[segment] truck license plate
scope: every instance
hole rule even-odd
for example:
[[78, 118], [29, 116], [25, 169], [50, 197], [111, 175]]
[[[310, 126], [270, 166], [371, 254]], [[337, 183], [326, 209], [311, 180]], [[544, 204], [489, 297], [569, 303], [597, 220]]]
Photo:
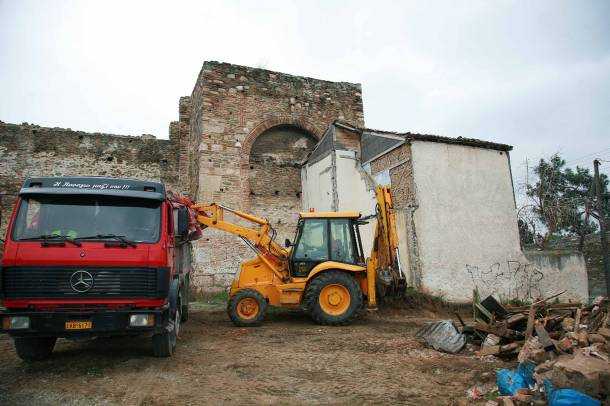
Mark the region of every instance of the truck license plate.
[[65, 322], [65, 329], [68, 330], [77, 330], [92, 329], [92, 322], [90, 321], [69, 321]]

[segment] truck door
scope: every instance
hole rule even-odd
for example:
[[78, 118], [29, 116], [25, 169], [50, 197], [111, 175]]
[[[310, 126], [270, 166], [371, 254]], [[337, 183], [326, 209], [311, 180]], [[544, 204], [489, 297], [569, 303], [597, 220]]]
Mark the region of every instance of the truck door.
[[168, 252], [168, 258], [169, 262], [168, 266], [172, 267], [172, 275], [180, 271], [176, 263], [175, 241], [174, 224], [175, 224], [173, 210], [172, 205], [165, 201], [166, 212], [167, 230]]

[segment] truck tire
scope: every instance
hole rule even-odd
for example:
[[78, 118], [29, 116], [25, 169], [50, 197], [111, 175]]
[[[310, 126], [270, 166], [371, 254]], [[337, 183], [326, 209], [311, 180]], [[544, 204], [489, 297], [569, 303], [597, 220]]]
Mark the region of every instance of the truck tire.
[[189, 303], [188, 303], [182, 306], [181, 317], [181, 322], [183, 323], [189, 320]]
[[172, 356], [176, 349], [178, 335], [179, 335], [181, 319], [181, 308], [180, 302], [178, 302], [175, 310], [170, 312], [170, 316], [172, 319], [170, 322], [171, 326], [171, 330], [162, 333], [153, 335], [152, 338], [153, 353], [155, 357], [159, 357], [164, 358]]
[[236, 326], [245, 327], [257, 326], [261, 324], [265, 317], [267, 308], [267, 301], [259, 292], [253, 289], [242, 289], [234, 295], [230, 297], [227, 309], [229, 317]]
[[181, 312], [181, 322], [183, 323], [189, 320], [189, 302], [190, 302], [189, 298], [190, 294], [189, 295], [190, 289], [190, 278], [187, 273], [187, 276], [185, 280], [185, 284], [182, 290], [183, 294], [182, 303], [183, 303]]
[[345, 272], [337, 271], [327, 271], [315, 277], [310, 283], [307, 289], [305, 298], [306, 304], [314, 321], [319, 324], [335, 326], [351, 324], [358, 315], [362, 307], [363, 298], [361, 289], [356, 279], [351, 275]]
[[14, 343], [17, 354], [23, 361], [38, 361], [50, 357], [56, 343], [56, 337], [14, 337]]

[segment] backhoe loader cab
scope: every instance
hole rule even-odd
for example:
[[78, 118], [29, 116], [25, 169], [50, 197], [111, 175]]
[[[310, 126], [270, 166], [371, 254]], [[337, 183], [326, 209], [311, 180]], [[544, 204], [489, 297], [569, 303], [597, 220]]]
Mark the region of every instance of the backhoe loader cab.
[[295, 277], [307, 277], [312, 269], [323, 262], [330, 261], [354, 265], [365, 266], [361, 240], [357, 220], [360, 216], [358, 212], [348, 213], [301, 213], [297, 228], [294, 245], [289, 258], [290, 276]]
[[[358, 212], [300, 213], [294, 244], [287, 242], [285, 249], [274, 240], [275, 232], [268, 220], [213, 203], [208, 205], [192, 205], [199, 213], [197, 220], [205, 227], [211, 227], [237, 235], [256, 253], [255, 257], [242, 263], [231, 286], [228, 313], [232, 321], [239, 326], [251, 326], [260, 324], [265, 316], [267, 306], [305, 308], [317, 323], [328, 325], [348, 325], [356, 318], [366, 298], [369, 308], [376, 308], [377, 292], [386, 295], [404, 291], [405, 281], [400, 265], [390, 188], [381, 186], [376, 189], [377, 207], [375, 215], [377, 222], [372, 252], [369, 258], [365, 260], [358, 226], [365, 223]], [[251, 228], [225, 220], [225, 211], [259, 226]]]

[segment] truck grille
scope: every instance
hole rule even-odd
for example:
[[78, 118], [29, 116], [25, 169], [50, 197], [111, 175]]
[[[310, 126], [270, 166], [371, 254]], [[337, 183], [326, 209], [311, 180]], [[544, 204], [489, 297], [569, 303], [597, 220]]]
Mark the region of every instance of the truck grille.
[[[169, 268], [163, 268], [69, 267], [8, 267], [2, 269], [2, 291], [5, 299], [104, 299], [127, 298], [159, 298], [166, 297], [169, 285]], [[82, 271], [84, 271], [85, 283], [78, 283]]]

